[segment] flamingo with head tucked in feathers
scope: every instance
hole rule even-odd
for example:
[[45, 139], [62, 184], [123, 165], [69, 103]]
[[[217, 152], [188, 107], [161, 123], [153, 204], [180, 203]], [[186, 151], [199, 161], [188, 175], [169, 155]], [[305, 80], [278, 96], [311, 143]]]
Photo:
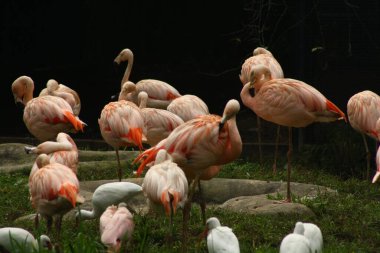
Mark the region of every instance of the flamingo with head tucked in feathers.
[[[292, 145], [292, 127], [305, 127], [315, 122], [330, 122], [342, 119], [346, 120], [346, 116], [342, 111], [315, 88], [301, 81], [287, 78], [273, 79], [270, 71], [265, 65], [256, 65], [251, 70], [251, 81], [245, 84], [240, 94], [243, 104], [255, 112], [260, 117], [266, 120], [283, 126], [287, 126], [289, 130], [289, 141], [287, 175], [287, 192], [286, 201], [291, 202], [290, 180]], [[253, 97], [248, 90], [255, 88], [255, 94]]]
[[33, 98], [34, 84], [33, 80], [27, 76], [21, 76], [12, 83], [12, 90], [15, 101], [21, 103], [25, 106], [23, 114], [23, 119], [26, 126], [30, 133], [37, 138], [41, 142], [55, 139], [59, 132], [74, 132], [83, 131], [83, 127], [87, 125], [75, 115], [71, 107], [63, 98], [49, 95], [40, 97]]

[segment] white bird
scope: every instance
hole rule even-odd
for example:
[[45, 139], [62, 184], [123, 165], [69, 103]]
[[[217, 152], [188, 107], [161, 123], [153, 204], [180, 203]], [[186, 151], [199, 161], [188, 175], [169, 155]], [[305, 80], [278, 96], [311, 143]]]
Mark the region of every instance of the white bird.
[[295, 233], [303, 235], [309, 240], [312, 253], [320, 253], [322, 252], [323, 244], [323, 238], [322, 233], [319, 227], [313, 223], [309, 223], [297, 222], [294, 229], [294, 233]]
[[130, 211], [126, 207], [126, 203], [122, 202], [117, 205], [119, 206], [112, 205], [107, 208], [103, 213], [100, 218], [100, 226], [101, 242], [108, 248], [108, 252], [119, 252], [122, 244], [125, 238], [130, 242], [135, 225], [133, 220], [133, 216]]
[[303, 235], [295, 233], [291, 233], [287, 235], [283, 238], [283, 239], [280, 246], [280, 253], [312, 253], [311, 248], [311, 246], [309, 240]]
[[28, 231], [22, 228], [14, 227], [4, 227], [0, 229], [0, 252], [23, 252], [25, 253], [40, 252], [40, 248], [52, 249], [52, 245], [50, 239], [47, 235], [41, 235], [38, 240], [34, 238], [34, 236]]
[[142, 187], [134, 183], [128, 182], [112, 182], [110, 183], [103, 184], [97, 187], [93, 194], [92, 198], [92, 202], [93, 210], [91, 211], [81, 209], [80, 211], [76, 213], [76, 217], [81, 220], [85, 220], [94, 219], [100, 217], [107, 208], [112, 205], [117, 205], [122, 202], [126, 202], [133, 197], [141, 192], [142, 192]]
[[221, 226], [220, 221], [216, 217], [212, 217], [207, 220], [206, 224], [207, 238], [207, 245], [209, 253], [239, 253], [240, 251], [239, 242], [236, 236], [233, 232], [232, 229], [226, 226]]

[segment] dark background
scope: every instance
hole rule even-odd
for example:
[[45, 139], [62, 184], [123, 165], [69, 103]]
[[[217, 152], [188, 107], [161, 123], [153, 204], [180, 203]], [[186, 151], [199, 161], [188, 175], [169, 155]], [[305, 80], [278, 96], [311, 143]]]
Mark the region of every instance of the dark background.
[[[230, 1], [123, 1], [0, 1], [0, 71], [2, 118], [1, 135], [22, 137], [29, 136], [22, 119], [22, 111], [15, 106], [10, 88], [13, 81], [21, 75], [29, 75], [35, 82], [35, 97], [45, 87], [47, 80], [52, 78], [76, 90], [80, 95], [82, 103], [80, 118], [88, 124], [83, 134], [77, 134], [77, 138], [100, 138], [97, 120], [103, 107], [120, 88], [120, 82], [126, 66], [114, 67], [113, 60], [123, 48], [130, 48], [134, 53], [135, 59], [130, 80], [135, 82], [147, 78], [159, 79], [170, 83], [182, 94], [193, 94], [202, 98], [208, 105], [211, 113], [221, 114], [225, 104], [231, 98], [240, 99], [241, 84], [239, 78], [240, 68], [245, 59], [251, 56], [253, 49], [259, 46], [267, 47], [280, 62], [286, 76], [304, 81], [314, 86], [346, 112], [347, 100], [357, 92], [368, 89], [380, 94], [380, 5], [379, 1], [339, 0], [321, 0], [297, 1], [283, 0], [261, 1], [238, 0]], [[242, 115], [251, 113], [242, 105]]]

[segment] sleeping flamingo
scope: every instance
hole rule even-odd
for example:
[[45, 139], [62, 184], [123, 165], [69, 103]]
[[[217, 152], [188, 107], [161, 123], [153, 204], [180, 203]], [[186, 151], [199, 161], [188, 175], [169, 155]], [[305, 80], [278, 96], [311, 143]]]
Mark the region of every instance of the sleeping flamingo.
[[[78, 159], [78, 150], [76, 145], [73, 139], [66, 133], [61, 132], [57, 136], [56, 141], [46, 141], [42, 143], [35, 147], [25, 146], [24, 149], [27, 154], [45, 154], [49, 155], [50, 159], [50, 163], [56, 162], [64, 165], [68, 167], [77, 175]], [[38, 169], [37, 163], [35, 162], [30, 173], [30, 178]]]
[[[292, 138], [292, 127], [305, 127], [315, 122], [330, 122], [342, 119], [346, 120], [346, 116], [339, 108], [313, 87], [301, 81], [287, 78], [275, 79], [272, 78], [270, 70], [265, 65], [257, 65], [252, 68], [251, 73], [251, 81], [245, 84], [240, 94], [243, 104], [255, 112], [260, 117], [266, 120], [283, 126], [287, 126], [289, 131], [289, 141], [287, 175], [287, 194], [286, 201], [291, 202], [290, 179], [291, 170]], [[249, 90], [254, 87], [255, 91], [255, 95], [251, 96]]]
[[108, 207], [103, 213], [100, 218], [100, 226], [101, 242], [108, 248], [108, 252], [120, 252], [121, 247], [124, 240], [130, 241], [131, 240], [135, 225], [133, 220], [133, 216], [127, 208], [124, 202], [118, 204], [118, 206], [113, 205]]
[[[127, 96], [121, 98], [126, 100], [131, 101], [137, 104], [138, 102], [138, 95], [141, 91], [145, 91], [148, 95], [147, 107], [151, 107], [155, 108], [166, 109], [169, 103], [174, 99], [181, 96], [180, 94], [174, 87], [167, 83], [159, 80], [153, 79], [144, 79], [134, 84], [133, 82], [129, 82], [127, 87], [125, 87], [128, 92]], [[127, 48], [122, 50], [114, 60], [115, 64], [119, 64], [124, 61], [128, 61], [128, 65], [124, 73], [121, 83], [121, 89], [123, 89], [123, 85], [128, 81], [130, 76], [133, 64], [134, 59], [134, 55], [130, 49]], [[119, 95], [119, 100], [121, 99]]]
[[48, 250], [52, 250], [52, 244], [50, 238], [46, 235], [41, 235], [38, 240], [28, 231], [22, 228], [16, 227], [4, 227], [0, 229], [0, 252], [23, 252], [28, 253], [39, 252], [43, 249]]
[[215, 115], [204, 115], [186, 122], [174, 129], [168, 137], [153, 147], [140, 154], [134, 161], [134, 163], [140, 163], [137, 173], [138, 177], [142, 173], [146, 165], [154, 160], [156, 155], [160, 149], [165, 149], [172, 157], [174, 162], [178, 164], [185, 172], [188, 170], [195, 175], [194, 179], [190, 182], [191, 186], [183, 212], [184, 219], [183, 222], [184, 241], [183, 246], [186, 247], [187, 235], [187, 225], [194, 189], [200, 177], [210, 166], [226, 164], [234, 160], [240, 156], [242, 149], [242, 141], [236, 123], [236, 115], [240, 109], [240, 105], [237, 100], [231, 99], [226, 105], [222, 117]]
[[165, 149], [160, 149], [156, 156], [154, 164], [147, 172], [143, 180], [142, 188], [145, 196], [147, 197], [149, 206], [152, 208], [159, 206], [163, 207], [167, 216], [170, 216], [170, 224], [171, 236], [173, 231], [173, 215], [175, 214], [178, 207], [183, 207], [187, 198], [188, 190], [188, 181], [182, 169], [177, 164], [173, 162], [171, 157]]
[[347, 113], [349, 121], [351, 126], [362, 135], [363, 140], [365, 147], [367, 158], [367, 179], [369, 178], [370, 170], [370, 164], [371, 154], [369, 150], [367, 142], [366, 135], [377, 141], [378, 141], [378, 136], [376, 127], [376, 123], [380, 116], [380, 96], [373, 92], [368, 90], [366, 90], [355, 94], [348, 100], [347, 107]]
[[167, 106], [167, 110], [177, 115], [185, 121], [185, 122], [194, 118], [201, 115], [205, 115], [209, 114], [209, 110], [207, 104], [201, 99], [197, 96], [189, 94], [181, 96], [175, 99]]
[[167, 110], [155, 108], [147, 108], [146, 106], [148, 98], [148, 94], [143, 91], [138, 94], [138, 103], [141, 110], [142, 115], [144, 119], [144, 123], [146, 128], [146, 141], [150, 146], [154, 146], [163, 139], [164, 139], [178, 126], [184, 123], [184, 122], [180, 117], [173, 113]]
[[[249, 83], [250, 73], [252, 66], [261, 65], [265, 65], [270, 71], [273, 79], [275, 79], [284, 77], [283, 71], [281, 66], [273, 55], [270, 51], [262, 47], [258, 47], [253, 51], [253, 55], [244, 61], [242, 65], [241, 72], [239, 76], [240, 80], [244, 86], [248, 81]], [[277, 170], [277, 162], [278, 148], [280, 133], [280, 124], [277, 127], [276, 139], [275, 144], [275, 151], [273, 167], [273, 173], [275, 174]], [[258, 131], [257, 132], [259, 147], [259, 151], [260, 163], [262, 163], [262, 158], [261, 135], [261, 122], [259, 117], [257, 117], [257, 127]]]
[[207, 220], [206, 225], [205, 235], [207, 236], [207, 245], [209, 253], [221, 253], [225, 252], [232, 253], [240, 253], [240, 248], [238, 239], [234, 233], [233, 233], [232, 229], [226, 226], [221, 226], [219, 219], [212, 217]]
[[74, 114], [70, 105], [62, 98], [50, 95], [33, 98], [34, 84], [33, 80], [27, 76], [21, 76], [12, 83], [12, 90], [16, 104], [18, 101], [25, 106], [23, 116], [24, 123], [31, 134], [37, 138], [41, 142], [55, 139], [59, 132], [74, 132], [83, 131], [83, 129], [86, 124], [77, 117]]
[[38, 96], [42, 96], [49, 95], [60, 97], [64, 99], [69, 103], [72, 108], [74, 115], [79, 116], [79, 115], [81, 108], [81, 103], [79, 95], [77, 92], [69, 87], [62, 84], [58, 84], [57, 80], [51, 79], [46, 83], [46, 88], [42, 89]]
[[[76, 176], [72, 170], [66, 166], [58, 163], [50, 163], [48, 155], [44, 154], [40, 154], [37, 158], [36, 161], [38, 169], [29, 180], [30, 184], [31, 203], [36, 210], [36, 212], [47, 219], [47, 225], [48, 233], [50, 232], [53, 219], [56, 215], [56, 228], [59, 236], [63, 216], [69, 211], [75, 207], [77, 203], [84, 203], [84, 198], [79, 193], [79, 182]], [[36, 215], [36, 226], [38, 226], [38, 215]]]
[[100, 118], [98, 120], [99, 126], [103, 139], [111, 146], [115, 149], [117, 160], [119, 182], [122, 178], [122, 173], [118, 149], [121, 147], [136, 146], [141, 150], [143, 149], [142, 142], [146, 140], [145, 134], [146, 130], [143, 117], [140, 109], [137, 105], [130, 101], [120, 100], [121, 101], [111, 102], [104, 106], [101, 112]]

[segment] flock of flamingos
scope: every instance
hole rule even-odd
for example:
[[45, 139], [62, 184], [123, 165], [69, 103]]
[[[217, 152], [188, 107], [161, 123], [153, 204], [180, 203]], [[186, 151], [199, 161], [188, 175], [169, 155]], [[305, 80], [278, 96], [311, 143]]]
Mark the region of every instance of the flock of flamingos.
[[[242, 105], [233, 98], [226, 103], [222, 116], [210, 114], [206, 103], [193, 94], [182, 95], [172, 86], [162, 81], [151, 79], [142, 80], [136, 83], [129, 81], [133, 63], [133, 52], [129, 49], [123, 49], [115, 59], [115, 63], [128, 62], [122, 81], [118, 100], [105, 105], [98, 119], [99, 127], [102, 137], [116, 152], [118, 182], [106, 183], [96, 189], [92, 197], [93, 211], [77, 209], [77, 219], [99, 219], [101, 240], [109, 252], [119, 252], [122, 244], [127, 242], [126, 238], [131, 238], [134, 228], [133, 214], [128, 209], [127, 200], [142, 191], [149, 202], [150, 210], [162, 210], [170, 219], [170, 228], [177, 209], [182, 207], [183, 217], [183, 245], [186, 249], [188, 223], [193, 196], [197, 190], [201, 193], [201, 180], [209, 180], [218, 174], [222, 165], [233, 161], [242, 154], [242, 142], [235, 119]], [[11, 87], [15, 102], [24, 104], [23, 120], [30, 133], [41, 142], [37, 147], [25, 146], [25, 152], [38, 155], [29, 175], [30, 202], [37, 214], [35, 220], [38, 227], [39, 217], [47, 219], [47, 234], [50, 233], [54, 217], [58, 235], [60, 230], [63, 216], [85, 200], [80, 194], [80, 183], [77, 177], [78, 151], [75, 143], [69, 134], [85, 130], [86, 124], [79, 118], [81, 107], [79, 95], [72, 89], [51, 79], [37, 97], [33, 97], [34, 83], [29, 76], [21, 76], [14, 81]], [[283, 202], [291, 202], [290, 178], [292, 145], [291, 140], [292, 127], [305, 127], [315, 122], [347, 121], [346, 114], [316, 89], [301, 81], [284, 77], [281, 66], [269, 50], [259, 47], [253, 51], [253, 55], [243, 62], [240, 77], [243, 86], [240, 95], [242, 103], [262, 119], [289, 128], [288, 174], [287, 195]], [[380, 96], [367, 90], [350, 97], [347, 106], [347, 115], [351, 126], [362, 134], [368, 155], [367, 135], [377, 140], [380, 129]], [[321, 252], [323, 241], [320, 229], [314, 224], [297, 222], [293, 233], [286, 236], [281, 243], [279, 252]], [[240, 252], [238, 240], [230, 228], [223, 226], [215, 216], [205, 220], [205, 202], [201, 201], [202, 217], [206, 227], [205, 235], [209, 252]], [[30, 251], [43, 247], [52, 248], [49, 236], [43, 235], [38, 239], [22, 228], [7, 227], [0, 229], [0, 251], [13, 252], [14, 240]], [[132, 163], [140, 164], [136, 173], [139, 177], [147, 169], [141, 186], [130, 182], [124, 182], [119, 157], [119, 148], [128, 146], [138, 147], [141, 151]], [[143, 150], [143, 143], [149, 144], [150, 148]], [[372, 182], [380, 176], [379, 168]], [[375, 160], [380, 164], [379, 151]]]

